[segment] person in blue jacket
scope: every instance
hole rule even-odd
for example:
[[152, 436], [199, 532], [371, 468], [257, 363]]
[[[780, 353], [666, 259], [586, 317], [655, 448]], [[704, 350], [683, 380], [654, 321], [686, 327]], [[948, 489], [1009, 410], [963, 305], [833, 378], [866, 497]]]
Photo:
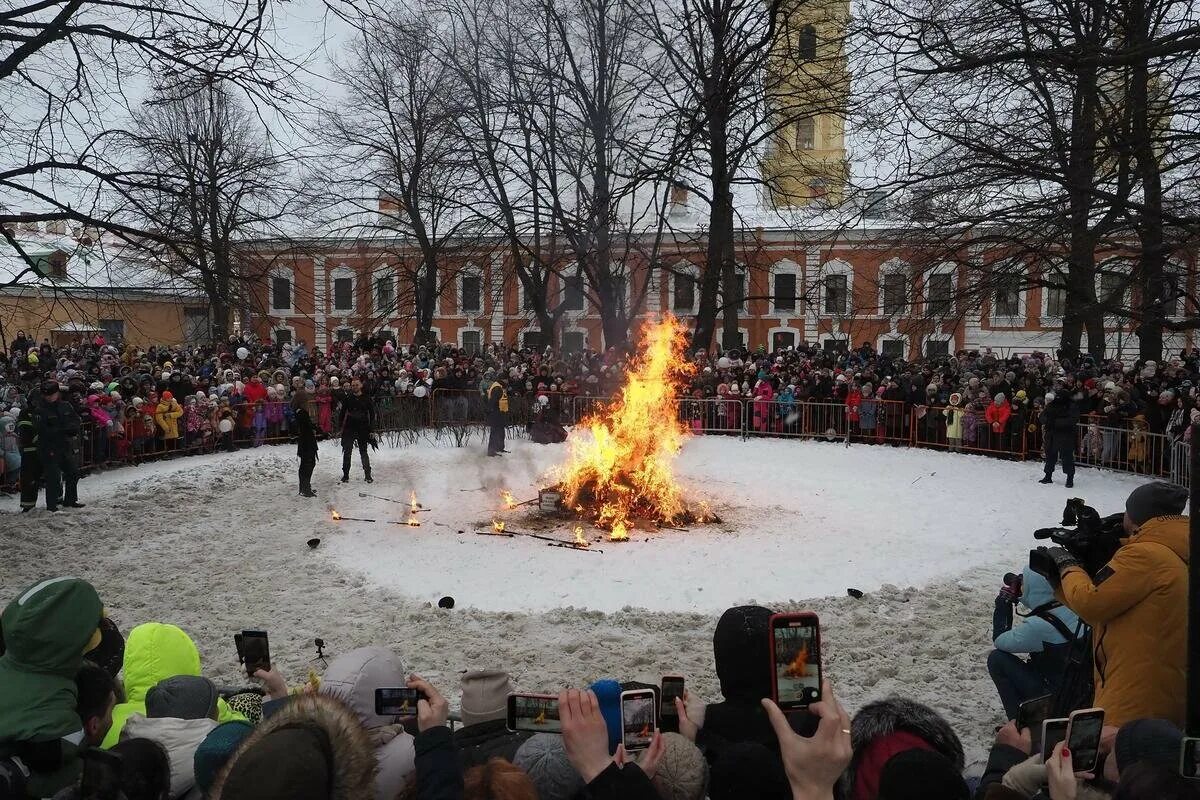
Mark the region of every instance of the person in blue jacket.
[[[1008, 718], [1015, 720], [1020, 703], [1057, 691], [1067, 667], [1070, 643], [1078, 627], [1078, 617], [1054, 598], [1053, 590], [1045, 578], [1031, 570], [1027, 566], [1018, 580], [1007, 581], [996, 599], [993, 621], [993, 641], [995, 648], [988, 656], [987, 665]], [[1017, 602], [1027, 610], [1023, 624], [1012, 625]]]

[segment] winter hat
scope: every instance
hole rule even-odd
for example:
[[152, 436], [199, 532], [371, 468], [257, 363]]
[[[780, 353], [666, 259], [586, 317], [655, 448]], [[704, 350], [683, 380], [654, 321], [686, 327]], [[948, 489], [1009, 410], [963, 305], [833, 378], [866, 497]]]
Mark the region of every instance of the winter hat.
[[760, 800], [790, 800], [792, 794], [779, 754], [756, 742], [736, 742], [722, 749], [720, 756], [711, 766], [708, 790], [710, 800], [743, 800], [750, 797]]
[[536, 786], [540, 800], [571, 800], [585, 788], [585, 782], [568, 760], [563, 743], [563, 737], [552, 734], [535, 734], [520, 746], [512, 760], [514, 765], [523, 769]]
[[1027, 399], [1027, 393], [1023, 390], [1018, 390], [1015, 395], [1015, 398], [1018, 400], [1023, 401]]
[[952, 405], [960, 405], [962, 398], [961, 393], [955, 392], [950, 394], [949, 400]]
[[463, 728], [493, 720], [505, 719], [507, 711], [507, 696], [516, 691], [507, 672], [496, 670], [469, 671], [462, 676], [460, 683], [462, 692], [461, 701], [461, 719]]
[[1045, 398], [1046, 402], [1052, 402], [1056, 399], [1056, 394], [1052, 391], [1045, 393]]
[[665, 748], [656, 773], [652, 781], [661, 800], [704, 800], [707, 780], [707, 764], [704, 757], [694, 743], [678, 733], [669, 732], [661, 735]]
[[854, 717], [851, 724], [851, 742], [854, 754], [851, 763], [841, 778], [842, 795], [854, 800], [864, 800], [877, 797], [883, 769], [891, 758], [901, 752], [915, 748], [934, 750], [946, 757], [960, 773], [965, 761], [961, 742], [945, 719], [927, 706], [905, 698], [890, 697], [865, 705]]
[[180, 675], [161, 681], [147, 692], [145, 703], [147, 716], [151, 718], [160, 718], [165, 717], [192, 720], [204, 719], [214, 717], [217, 706], [218, 693], [213, 683], [205, 677]]
[[1131, 493], [1126, 502], [1126, 513], [1135, 525], [1141, 525], [1152, 518], [1160, 516], [1172, 516], [1181, 514], [1186, 506], [1189, 495], [1188, 490], [1163, 481], [1156, 481], [1140, 486]]
[[880, 776], [878, 800], [968, 800], [970, 794], [967, 786], [960, 773], [949, 759], [936, 751], [917, 748], [905, 750], [891, 757], [884, 766]]
[[173, 393], [169, 390], [162, 393], [162, 400], [169, 401], [174, 399]]
[[1123, 771], [1136, 763], [1147, 762], [1169, 768], [1177, 767], [1183, 734], [1176, 726], [1164, 720], [1152, 719], [1142, 719], [1129, 722], [1120, 727], [1115, 739], [1114, 750], [1118, 771]]
[[602, 679], [596, 681], [589, 687], [596, 695], [601, 713], [605, 720], [609, 736], [609, 753], [615, 753], [617, 745], [622, 742], [622, 729], [620, 703], [621, 686], [617, 681], [610, 679]]
[[997, 404], [1002, 403], [1006, 400], [1006, 395], [1002, 392], [995, 394], [993, 399]]
[[757, 703], [761, 698], [772, 696], [772, 678], [769, 660], [769, 619], [773, 612], [761, 606], [740, 606], [727, 609], [718, 621], [713, 638], [714, 659], [722, 693], [727, 700], [741, 700]]
[[332, 800], [336, 769], [332, 745], [326, 732], [314, 726], [295, 726], [277, 728], [238, 752], [219, 788], [219, 796], [231, 800], [244, 797], [276, 798], [294, 800]]

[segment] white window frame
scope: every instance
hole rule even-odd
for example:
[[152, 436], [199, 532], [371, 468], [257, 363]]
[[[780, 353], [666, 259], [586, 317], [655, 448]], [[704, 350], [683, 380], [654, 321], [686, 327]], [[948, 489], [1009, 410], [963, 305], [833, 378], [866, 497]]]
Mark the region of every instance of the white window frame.
[[[295, 297], [296, 287], [294, 272], [291, 268], [276, 266], [271, 269], [268, 274], [268, 299], [269, 315], [274, 316], [288, 316], [295, 313], [296, 301]], [[278, 278], [286, 278], [289, 283], [289, 305], [285, 308], [275, 308], [274, 303], [274, 280]]]
[[[913, 294], [912, 277], [910, 266], [900, 258], [892, 258], [882, 264], [879, 269], [878, 274], [879, 278], [878, 282], [877, 303], [875, 316], [886, 318], [911, 316], [913, 305]], [[905, 282], [905, 299], [904, 308], [897, 314], [888, 314], [884, 307], [885, 291], [885, 280], [887, 276], [900, 274]]]
[[803, 340], [803, 331], [793, 326], [776, 326], [768, 329], [766, 346], [769, 352], [774, 352], [773, 347], [773, 340], [776, 333], [789, 333], [793, 334], [795, 341], [793, 346], [798, 347]]
[[[398, 272], [389, 268], [384, 268], [372, 272], [370, 289], [371, 295], [371, 304], [375, 314], [386, 314], [385, 318], [389, 319], [399, 316], [399, 294], [400, 282]], [[378, 304], [377, 281], [384, 278], [392, 280], [392, 304], [386, 308]]]
[[[697, 315], [699, 311], [700, 289], [700, 269], [690, 262], [683, 261], [674, 265], [671, 272], [669, 273], [667, 307], [674, 314], [689, 314], [693, 316]], [[690, 311], [676, 309], [674, 301], [677, 273], [682, 273], [690, 276], [693, 281], [693, 302]]]
[[920, 352], [919, 357], [924, 359], [926, 350], [926, 343], [930, 341], [943, 341], [948, 343], [947, 350], [948, 355], [953, 356], [955, 351], [953, 335], [942, 333], [933, 333], [922, 336], [920, 343]]
[[340, 343], [339, 334], [342, 331], [348, 331], [352, 334], [349, 340], [352, 343], [358, 338], [360, 334], [359, 330], [348, 325], [342, 324], [338, 324], [332, 331], [333, 336], [332, 337], [333, 342]]
[[[1108, 266], [1125, 264], [1130, 271], [1129, 275], [1132, 275], [1133, 264], [1121, 258], [1111, 258], [1103, 261], [1096, 268], [1095, 286], [1096, 298], [1101, 303], [1106, 303], [1109, 299], [1102, 294], [1102, 281], [1105, 272], [1121, 277], [1125, 283], [1118, 300], [1118, 304], [1128, 306], [1133, 283], [1125, 274]], [[1105, 322], [1114, 322], [1119, 316], [1111, 313], [1105, 313]]]
[[288, 331], [291, 336], [291, 342], [294, 346], [297, 342], [296, 330], [291, 324], [274, 324], [271, 329], [271, 341], [273, 344], [277, 343], [275, 335], [277, 331]]
[[[592, 304], [589, 301], [588, 293], [589, 287], [586, 275], [581, 271], [576, 275], [560, 275], [556, 276], [558, 284], [558, 299], [560, 303], [565, 303], [566, 297], [567, 282], [569, 278], [575, 277], [579, 278], [582, 297], [582, 309], [564, 309], [564, 317], [571, 318], [577, 318], [589, 315], [589, 308]], [[628, 298], [626, 305], [628, 309]]]
[[1169, 258], [1165, 270], [1166, 274], [1178, 278], [1181, 296], [1176, 300], [1176, 307], [1165, 315], [1169, 319], [1181, 319], [1187, 315], [1188, 295], [1188, 283], [1189, 275], [1187, 265]]
[[486, 332], [483, 328], [473, 325], [460, 326], [457, 332], [457, 344], [460, 350], [465, 347], [465, 340], [464, 333], [470, 331], [480, 333], [480, 346], [479, 355], [485, 351], [487, 344]]
[[[487, 296], [487, 284], [484, 270], [474, 265], [467, 265], [461, 272], [456, 281], [456, 310], [458, 315], [469, 318], [486, 314]], [[480, 282], [480, 290], [479, 294], [480, 306], [478, 310], [466, 310], [463, 304], [465, 281], [467, 277], [477, 278]], [[522, 295], [524, 290], [518, 285]]]
[[1027, 307], [1027, 300], [1028, 288], [1025, 284], [1025, 277], [1023, 273], [1006, 271], [1005, 275], [1016, 279], [1017, 289], [1017, 313], [1013, 315], [998, 315], [996, 307], [996, 288], [993, 284], [989, 293], [989, 322], [992, 327], [1023, 327], [1028, 318]]
[[588, 329], [582, 326], [573, 324], [564, 327], [561, 333], [565, 336], [566, 333], [581, 334], [583, 337], [583, 350], [580, 352], [588, 350], [590, 344], [589, 339], [589, 333]]
[[[841, 259], [831, 259], [820, 266], [817, 277], [819, 296], [819, 316], [829, 318], [846, 318], [855, 316], [854, 293], [854, 279], [855, 275], [853, 266]], [[846, 279], [846, 309], [842, 312], [828, 312], [826, 306], [825, 279], [832, 275], [844, 275]]]
[[[766, 316], [782, 319], [799, 317], [803, 315], [806, 304], [803, 292], [801, 267], [789, 258], [773, 263], [769, 271], [769, 293], [772, 297], [768, 302], [768, 310]], [[795, 276], [795, 308], [790, 310], [784, 309], [775, 309], [775, 278], [776, 274], [790, 274]], [[787, 331], [792, 328], [783, 328]]]
[[818, 335], [817, 345], [822, 352], [824, 352], [826, 341], [835, 340], [845, 342], [846, 348], [846, 352], [849, 352], [852, 348], [851, 338], [849, 334], [843, 333], [830, 332], [828, 333], [822, 333]]
[[[1057, 271], [1048, 271], [1043, 276], [1041, 291], [1040, 318], [1044, 321], [1048, 320], [1053, 321], [1061, 321], [1064, 317], [1064, 315], [1051, 314], [1049, 301], [1051, 288], [1054, 288], [1052, 280], [1056, 278], [1061, 281], [1060, 287], [1065, 293], [1066, 289], [1066, 276]], [[1064, 314], [1066, 305], [1064, 295]]]
[[878, 336], [875, 343], [875, 349], [878, 354], [882, 356], [883, 352], [883, 343], [887, 341], [900, 341], [904, 346], [904, 354], [901, 359], [908, 361], [911, 354], [911, 337], [904, 334], [892, 333], [886, 333]]
[[[341, 318], [354, 315], [357, 311], [357, 274], [344, 264], [340, 264], [330, 271], [328, 283], [328, 303], [330, 315]], [[351, 282], [351, 289], [350, 293], [351, 305], [349, 309], [336, 309], [336, 280], [349, 278]], [[344, 325], [335, 326], [335, 333], [338, 328], [348, 327]]]
[[932, 318], [929, 306], [929, 282], [932, 277], [942, 275], [950, 275], [950, 299], [949, 314], [952, 318], [956, 312], [956, 297], [958, 289], [958, 272], [955, 265], [947, 263], [939, 265], [928, 272], [925, 277], [921, 300], [921, 307], [923, 314], [926, 318]]

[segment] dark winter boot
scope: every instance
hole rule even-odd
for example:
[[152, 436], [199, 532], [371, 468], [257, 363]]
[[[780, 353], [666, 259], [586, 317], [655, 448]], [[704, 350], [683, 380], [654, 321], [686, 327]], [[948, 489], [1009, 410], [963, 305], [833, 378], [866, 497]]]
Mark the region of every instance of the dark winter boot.
[[365, 477], [365, 482], [369, 484], [373, 483], [373, 479], [369, 473]]
[[1073, 476], [1069, 476], [1066, 481], [1066, 488], [1074, 488]]
[[343, 475], [340, 480], [340, 482], [344, 484], [349, 482], [349, 477], [347, 474], [343, 474]]
[[1051, 476], [1046, 475], [1038, 482], [1041, 484], [1052, 484], [1053, 482]]

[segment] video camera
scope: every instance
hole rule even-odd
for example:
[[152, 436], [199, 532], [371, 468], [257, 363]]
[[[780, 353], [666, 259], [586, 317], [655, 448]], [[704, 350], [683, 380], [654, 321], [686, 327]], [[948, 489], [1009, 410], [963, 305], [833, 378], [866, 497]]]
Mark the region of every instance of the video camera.
[[[1120, 540], [1123, 535], [1123, 511], [1103, 518], [1081, 498], [1071, 498], [1065, 505], [1061, 526], [1037, 529], [1034, 533], [1035, 539], [1042, 540], [1048, 539], [1067, 550], [1078, 559], [1087, 573], [1093, 576], [1110, 561], [1121, 545]], [[1036, 565], [1039, 556], [1044, 556], [1044, 547], [1031, 551], [1031, 567], [1040, 572]]]

